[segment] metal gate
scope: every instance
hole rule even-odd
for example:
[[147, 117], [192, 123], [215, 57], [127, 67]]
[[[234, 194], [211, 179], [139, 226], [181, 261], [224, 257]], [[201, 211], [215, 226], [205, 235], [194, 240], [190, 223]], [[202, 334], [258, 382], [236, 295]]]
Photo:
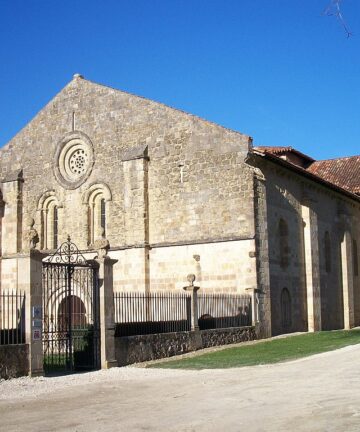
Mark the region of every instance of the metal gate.
[[43, 340], [44, 372], [49, 373], [57, 373], [96, 369], [100, 367], [100, 336], [99, 313], [99, 287], [96, 267], [82, 255], [69, 236], [67, 241], [62, 244], [54, 254], [48, 257], [43, 261], [42, 270], [43, 298]]

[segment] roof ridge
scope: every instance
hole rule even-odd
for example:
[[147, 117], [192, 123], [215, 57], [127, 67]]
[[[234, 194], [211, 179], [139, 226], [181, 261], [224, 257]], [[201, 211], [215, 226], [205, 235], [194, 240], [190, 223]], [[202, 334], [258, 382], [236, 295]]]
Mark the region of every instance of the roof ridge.
[[344, 159], [359, 158], [360, 158], [360, 155], [354, 155], [352, 156], [346, 156], [335, 158], [323, 159], [319, 160], [315, 160], [314, 163], [322, 162], [333, 161]]

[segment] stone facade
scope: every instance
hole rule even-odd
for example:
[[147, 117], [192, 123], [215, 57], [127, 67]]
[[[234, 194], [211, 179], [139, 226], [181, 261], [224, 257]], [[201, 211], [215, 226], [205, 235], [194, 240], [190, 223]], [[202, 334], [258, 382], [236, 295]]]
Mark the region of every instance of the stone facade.
[[[277, 334], [285, 332], [327, 330], [352, 327], [360, 324], [360, 282], [355, 262], [359, 258], [352, 246], [360, 241], [360, 200], [337, 191], [293, 171], [291, 166], [278, 165], [277, 161], [257, 160], [266, 179], [266, 199], [268, 244], [263, 247], [263, 254], [268, 251], [271, 294], [272, 333]], [[285, 324], [282, 312], [282, 294], [285, 287], [290, 295], [290, 320]], [[284, 221], [287, 232], [281, 233], [280, 221]], [[280, 255], [283, 246], [286, 259]], [[260, 230], [259, 236], [263, 235]]]
[[103, 198], [106, 215], [106, 236], [111, 246], [110, 256], [118, 261], [114, 268], [114, 289], [147, 291], [180, 289], [188, 273], [194, 272], [194, 254], [200, 255], [203, 274], [202, 287], [211, 291], [240, 292], [256, 285], [256, 260], [248, 260], [249, 254], [254, 251], [253, 170], [244, 162], [251, 142], [249, 137], [157, 103], [96, 84], [76, 76], [32, 121], [1, 150], [0, 173], [4, 180], [2, 190], [5, 212], [2, 221], [2, 255], [3, 259], [2, 288], [7, 289], [16, 286], [16, 255], [25, 248], [23, 241], [24, 221], [33, 217], [40, 238], [38, 249], [53, 250], [55, 245], [53, 221], [56, 213], [57, 234], [56, 245], [65, 240], [68, 233], [81, 250], [91, 249], [91, 244], [100, 236], [99, 205], [96, 197]]
[[[105, 242], [113, 272], [108, 279], [107, 298], [111, 298], [111, 291], [163, 291], [182, 292], [188, 274], [194, 274], [202, 292], [252, 293], [255, 317], [261, 336], [289, 332], [351, 327], [360, 323], [360, 286], [356, 245], [360, 243], [360, 197], [307, 171], [305, 165], [314, 162], [311, 158], [291, 150], [276, 150], [276, 156], [252, 147], [251, 138], [191, 115], [149, 100], [94, 83], [77, 76], [26, 126], [0, 152], [1, 199], [1, 290], [21, 288], [24, 280], [22, 269], [24, 255], [36, 247], [43, 257], [54, 251], [69, 235], [88, 258], [94, 258], [101, 242]], [[108, 309], [108, 300], [104, 297], [103, 310]]]

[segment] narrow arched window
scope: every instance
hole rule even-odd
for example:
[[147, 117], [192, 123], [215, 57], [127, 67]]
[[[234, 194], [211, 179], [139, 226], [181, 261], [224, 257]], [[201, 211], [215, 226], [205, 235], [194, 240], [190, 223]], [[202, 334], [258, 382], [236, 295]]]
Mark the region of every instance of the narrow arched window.
[[55, 250], [58, 246], [58, 207], [56, 206], [54, 206], [53, 213], [53, 247]]
[[41, 224], [40, 237], [40, 248], [45, 250], [54, 249], [58, 247], [59, 226], [59, 220], [61, 220], [61, 214], [59, 211], [59, 203], [53, 191], [49, 191], [44, 194], [39, 200], [38, 209], [40, 212], [40, 220]]
[[280, 219], [279, 224], [279, 231], [278, 229], [279, 236], [279, 242], [280, 262], [280, 266], [284, 269], [288, 267], [289, 263], [289, 255], [288, 234], [288, 226], [284, 219]]
[[106, 210], [105, 199], [103, 198], [101, 199], [100, 208], [100, 222], [101, 228], [103, 231], [105, 236], [106, 234]]
[[83, 194], [83, 203], [87, 205], [88, 245], [92, 244], [104, 234], [108, 236], [107, 229], [107, 219], [111, 213], [111, 209], [108, 203], [111, 201], [112, 197], [110, 189], [105, 184], [94, 184]]
[[292, 321], [291, 316], [291, 299], [289, 291], [287, 288], [283, 288], [282, 292], [281, 293], [281, 323], [283, 330], [288, 330], [291, 326]]
[[358, 276], [359, 274], [359, 269], [358, 256], [358, 252], [357, 243], [355, 239], [354, 238], [352, 243], [353, 259], [353, 266], [354, 276]]
[[325, 265], [325, 269], [327, 273], [330, 273], [331, 271], [331, 244], [330, 235], [328, 231], [326, 231], [324, 237], [324, 251]]

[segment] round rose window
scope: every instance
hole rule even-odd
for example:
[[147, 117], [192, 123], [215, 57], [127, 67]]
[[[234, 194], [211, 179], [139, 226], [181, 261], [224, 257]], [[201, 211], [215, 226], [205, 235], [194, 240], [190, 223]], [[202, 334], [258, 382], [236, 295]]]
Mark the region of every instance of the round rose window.
[[81, 185], [89, 176], [94, 162], [93, 159], [93, 148], [91, 142], [87, 136], [81, 133], [72, 133], [65, 137], [58, 146], [55, 156], [55, 174], [59, 182], [65, 187], [69, 189], [73, 189]]

